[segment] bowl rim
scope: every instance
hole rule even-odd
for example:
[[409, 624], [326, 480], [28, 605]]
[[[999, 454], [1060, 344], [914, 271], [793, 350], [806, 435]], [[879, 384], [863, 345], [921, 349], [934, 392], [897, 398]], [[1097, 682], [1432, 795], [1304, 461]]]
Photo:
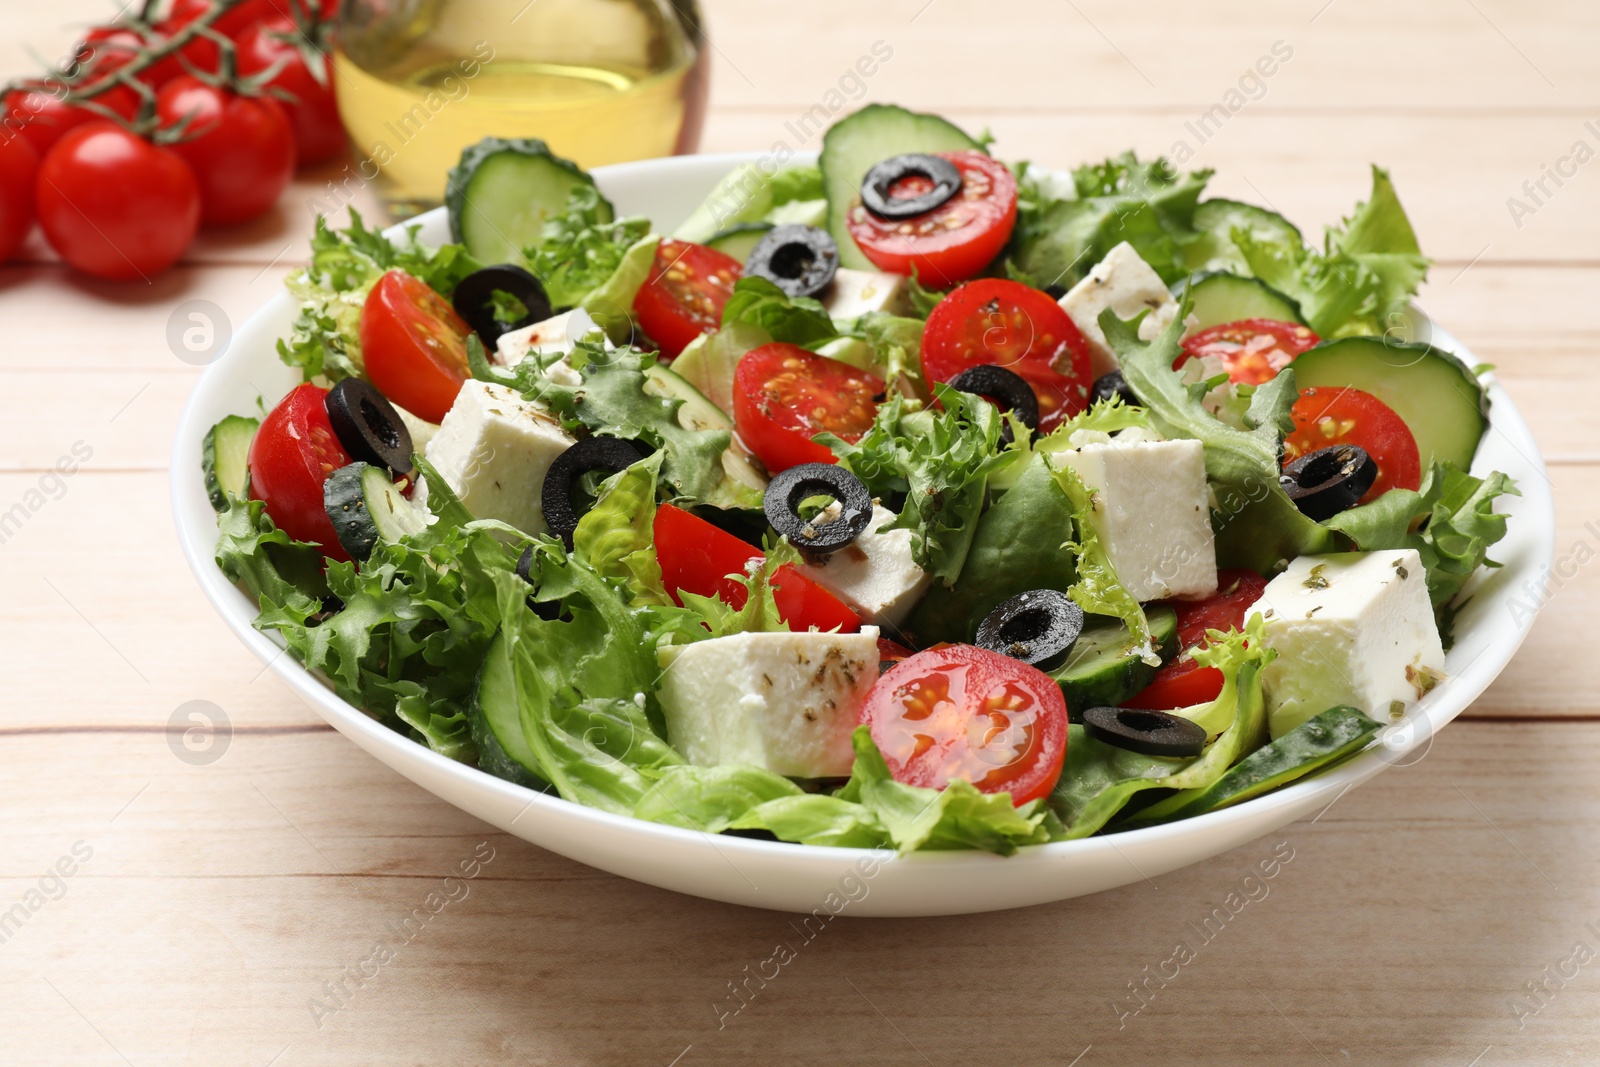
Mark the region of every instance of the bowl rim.
[[[174, 522], [185, 559], [208, 600], [239, 640], [329, 724], [370, 750], [383, 749], [387, 765], [417, 782], [400, 768], [411, 763], [453, 781], [461, 789], [494, 793], [502, 800], [525, 803], [511, 824], [533, 812], [688, 846], [714, 836], [718, 852], [770, 859], [812, 858], [817, 864], [850, 864], [871, 850], [770, 841], [708, 833], [608, 812], [528, 789], [442, 755], [386, 726], [336, 695], [326, 682], [287, 653], [287, 647], [252, 626], [259, 609], [215, 566], [215, 524], [199, 531], [185, 509], [203, 489], [194, 460], [209, 423], [201, 414], [206, 396], [219, 390], [233, 365], [250, 363], [254, 353], [235, 344], [203, 370], [180, 415], [170, 458], [169, 490]], [[1416, 705], [1402, 722], [1416, 725], [1386, 754], [1373, 745], [1331, 768], [1228, 807], [1160, 825], [1028, 846], [1008, 858], [981, 851], [913, 852], [894, 861], [943, 867], [997, 863], [1026, 866], [1030, 859], [1056, 861], [1065, 856], [1118, 849], [1118, 842], [1157, 845], [1252, 821], [1270, 821], [1278, 810], [1309, 807], [1320, 796], [1334, 800], [1420, 746], [1468, 707], [1508, 664], [1530, 631], [1543, 600], [1535, 600], [1534, 611], [1520, 622], [1514, 640], [1482, 653]], [[1553, 499], [1543, 457], [1523, 416], [1490, 371], [1479, 376], [1490, 398], [1490, 431], [1498, 431], [1541, 479], [1522, 479], [1518, 522], [1538, 524], [1545, 534], [1534, 547], [1533, 569], [1548, 575], [1555, 548]], [[660, 158], [599, 167], [591, 171], [599, 184], [667, 170], [732, 166], [772, 160], [769, 153], [737, 152]], [[1414, 308], [1429, 342], [1473, 364], [1470, 349]], [[438, 223], [446, 209], [438, 208], [383, 230], [386, 237], [401, 236], [410, 228]], [[290, 303], [291, 297], [282, 290], [252, 312], [247, 325]], [[794, 152], [791, 161], [815, 160], [815, 152]]]

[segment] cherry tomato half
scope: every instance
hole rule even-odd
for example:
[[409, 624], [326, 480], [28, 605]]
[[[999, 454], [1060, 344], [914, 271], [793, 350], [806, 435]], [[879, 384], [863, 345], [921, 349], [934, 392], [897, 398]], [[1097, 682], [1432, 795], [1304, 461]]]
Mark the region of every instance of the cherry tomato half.
[[[653, 526], [654, 544], [665, 587], [679, 605], [678, 591], [718, 598], [736, 608], [742, 608], [748, 597], [748, 588], [729, 575], [743, 574], [750, 561], [763, 559], [763, 552], [687, 511], [666, 503], [658, 507]], [[858, 617], [836, 597], [789, 565], [782, 566], [773, 579], [774, 600], [780, 617], [796, 630], [816, 629], [856, 633], [860, 625]]]
[[885, 382], [870, 373], [788, 343], [772, 342], [743, 355], [736, 370], [733, 394], [735, 423], [740, 437], [773, 473], [807, 462], [834, 463], [832, 451], [811, 439], [826, 430], [853, 444], [870, 429]]
[[985, 793], [1009, 792], [1017, 805], [1046, 796], [1058, 781], [1066, 752], [1068, 716], [1061, 690], [1048, 675], [1015, 659], [969, 645], [954, 645], [920, 652], [891, 667], [871, 689], [860, 711], [896, 782], [940, 790], [954, 780], [966, 780]]
[[1285, 464], [1315, 450], [1339, 444], [1350, 444], [1363, 448], [1378, 465], [1378, 477], [1359, 503], [1368, 503], [1392, 488], [1418, 489], [1421, 477], [1420, 453], [1413, 435], [1400, 416], [1374, 395], [1351, 388], [1309, 387], [1302, 391], [1291, 412], [1296, 428], [1284, 441]]
[[359, 330], [366, 377], [390, 400], [428, 422], [441, 423], [469, 374], [466, 340], [471, 331], [446, 299], [425, 283], [402, 270], [390, 270], [374, 286], [363, 307]]
[[1187, 357], [1209, 356], [1220, 359], [1233, 383], [1259, 385], [1268, 382], [1297, 356], [1321, 341], [1310, 328], [1300, 324], [1268, 319], [1249, 319], [1221, 324], [1202, 331], [1184, 340], [1181, 345]]
[[649, 279], [641, 288], [632, 307], [642, 330], [660, 346], [663, 357], [673, 359], [701, 334], [715, 331], [720, 326], [723, 309], [742, 273], [742, 264], [726, 254], [701, 245], [667, 239], [658, 245]]
[[326, 390], [308, 383], [296, 387], [265, 417], [252, 443], [248, 460], [251, 496], [265, 502], [266, 511], [276, 525], [297, 540], [319, 544], [326, 555], [343, 561], [349, 558], [339, 543], [324, 505], [323, 484], [332, 472], [353, 462], [333, 431], [326, 412]]
[[[962, 175], [962, 190], [942, 206], [912, 219], [884, 220], [873, 215], [858, 202], [848, 210], [847, 225], [862, 254], [883, 271], [917, 277], [923, 285], [941, 289], [978, 275], [999, 253], [1009, 239], [1016, 223], [1017, 195], [1015, 178], [1004, 164], [977, 150], [935, 154], [953, 163]], [[916, 197], [933, 189], [930, 180], [915, 175], [902, 180], [889, 190], [891, 198]]]
[[38, 154], [28, 140], [10, 131], [2, 131], [0, 135], [0, 264], [8, 261], [16, 252], [31, 230], [35, 219], [35, 189], [38, 167]]
[[1207, 630], [1227, 632], [1243, 628], [1248, 610], [1261, 598], [1268, 581], [1254, 572], [1246, 570], [1224, 570], [1219, 572], [1219, 591], [1203, 601], [1169, 601], [1177, 615], [1177, 639], [1180, 655], [1162, 667], [1147, 687], [1125, 703], [1125, 707], [1158, 710], [1186, 707], [1216, 699], [1222, 689], [1225, 679], [1219, 668], [1202, 667], [1193, 660], [1192, 652], [1205, 645]]
[[214, 226], [236, 225], [256, 218], [271, 209], [293, 178], [296, 158], [294, 132], [286, 115], [277, 102], [266, 96], [241, 96], [186, 75], [171, 79], [157, 94], [157, 115], [163, 127], [172, 129], [187, 121], [182, 138], [170, 147], [192, 167], [200, 186], [203, 223]]
[[331, 60], [324, 56], [313, 61], [321, 66], [323, 78], [319, 80], [308, 65], [306, 54], [293, 42], [298, 33], [293, 22], [286, 19], [276, 19], [258, 24], [239, 37], [237, 58], [240, 74], [252, 77], [277, 65], [279, 70], [266, 85], [290, 95], [293, 99], [279, 101], [294, 130], [297, 164], [302, 167], [329, 159], [346, 151], [346, 133], [339, 114]]
[[1018, 282], [1004, 279], [983, 279], [958, 287], [937, 304], [927, 319], [921, 355], [923, 372], [928, 381], [946, 382], [972, 366], [995, 363], [1027, 380], [1038, 400], [1041, 433], [1087, 408], [1092, 382], [1089, 346], [1069, 316], [1049, 295]]
[[200, 218], [200, 189], [191, 168], [170, 150], [157, 147], [110, 122], [101, 120], [69, 130], [41, 161], [36, 189], [38, 218], [49, 244], [72, 266], [98, 277], [119, 280], [146, 279], [174, 264], [188, 247], [197, 231]]

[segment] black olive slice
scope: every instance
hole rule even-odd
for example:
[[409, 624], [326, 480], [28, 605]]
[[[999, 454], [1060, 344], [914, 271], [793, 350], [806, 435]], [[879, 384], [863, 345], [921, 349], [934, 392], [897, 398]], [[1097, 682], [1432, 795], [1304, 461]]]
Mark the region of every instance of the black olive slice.
[[396, 474], [406, 474], [412, 470], [413, 443], [408, 429], [390, 402], [374, 387], [364, 380], [352, 377], [341, 380], [326, 394], [325, 405], [330, 424], [340, 443], [353, 459], [384, 468]]
[[[869, 170], [862, 180], [861, 193], [863, 205], [868, 212], [879, 219], [890, 220], [910, 219], [936, 209], [960, 193], [963, 182], [959, 169], [949, 161], [937, 156], [922, 154], [904, 154], [891, 157], [877, 164]], [[914, 197], [891, 197], [891, 190], [899, 182], [914, 175], [933, 182], [933, 189]]]
[[[553, 311], [543, 285], [535, 275], [520, 266], [504, 264], [482, 268], [463, 279], [455, 290], [452, 303], [457, 313], [477, 333], [485, 347], [492, 350], [501, 335], [551, 318]], [[515, 314], [516, 305], [506, 301], [506, 296], [521, 304], [521, 315]], [[496, 293], [504, 294], [497, 302]]]
[[977, 629], [975, 643], [979, 646], [1037, 667], [1047, 668], [1060, 662], [1081, 635], [1086, 620], [1083, 610], [1060, 591], [1039, 589], [1020, 593], [1001, 603], [986, 616]]
[[991, 363], [968, 368], [948, 381], [948, 385], [954, 389], [1000, 401], [1000, 408], [1016, 414], [1030, 430], [1037, 430], [1039, 421], [1038, 401], [1032, 389], [1022, 377], [1003, 367]]
[[1306, 516], [1320, 522], [1354, 506], [1373, 484], [1378, 476], [1378, 465], [1363, 448], [1348, 444], [1332, 446], [1314, 451], [1288, 464], [1283, 471], [1280, 482], [1288, 496]]
[[1140, 401], [1126, 381], [1120, 370], [1114, 370], [1095, 380], [1091, 392], [1091, 402], [1109, 400], [1114, 396], [1120, 396], [1124, 403], [1131, 405], [1140, 405]]
[[572, 492], [582, 474], [598, 470], [614, 473], [625, 470], [649, 454], [646, 447], [630, 440], [615, 437], [593, 436], [577, 442], [560, 455], [551, 465], [545, 477], [541, 494], [541, 504], [545, 520], [551, 531], [559, 536], [569, 551], [573, 548], [573, 536], [580, 517], [572, 502]]
[[1207, 735], [1203, 727], [1191, 721], [1164, 711], [1108, 707], [1094, 707], [1083, 712], [1083, 724], [1088, 734], [1109, 745], [1148, 755], [1170, 757], [1189, 757], [1199, 755], [1205, 747]]
[[818, 297], [833, 281], [838, 267], [839, 253], [836, 242], [827, 232], [816, 227], [794, 224], [775, 226], [764, 236], [751, 252], [744, 266], [744, 274], [763, 277], [772, 282], [790, 297]]
[[[774, 477], [765, 491], [763, 509], [773, 528], [798, 548], [813, 555], [825, 555], [834, 552], [855, 540], [867, 527], [873, 512], [872, 498], [864, 484], [848, 470], [834, 464], [810, 463], [788, 468]], [[820, 522], [802, 517], [799, 506], [811, 497], [830, 497], [840, 505], [840, 515], [831, 521]]]

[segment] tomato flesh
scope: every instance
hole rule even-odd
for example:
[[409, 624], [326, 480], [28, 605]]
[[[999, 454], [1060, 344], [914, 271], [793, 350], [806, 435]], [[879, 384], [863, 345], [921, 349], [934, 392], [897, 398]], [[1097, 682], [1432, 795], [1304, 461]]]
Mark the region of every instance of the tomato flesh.
[[1208, 356], [1220, 360], [1232, 383], [1260, 385], [1270, 381], [1297, 356], [1321, 341], [1310, 328], [1300, 324], [1268, 319], [1248, 319], [1217, 325], [1185, 339], [1181, 344], [1185, 355], [1192, 358]]
[[1017, 660], [971, 645], [952, 645], [920, 652], [896, 664], [880, 677], [862, 706], [859, 721], [867, 725], [896, 782], [940, 790], [953, 781], [967, 781], [984, 793], [1009, 792], [1017, 806], [1048, 795], [1060, 776], [1066, 751], [1068, 714], [1061, 690], [1048, 675]]
[[[721, 599], [736, 609], [742, 608], [748, 599], [748, 588], [732, 575], [744, 574], [749, 563], [764, 559], [763, 552], [687, 511], [666, 503], [658, 507], [653, 525], [653, 540], [665, 587], [681, 607], [680, 591]], [[798, 632], [811, 628], [857, 633], [861, 621], [844, 603], [787, 563], [773, 577], [774, 601], [780, 617]]]
[[929, 382], [947, 382], [977, 364], [994, 364], [1014, 372], [1028, 382], [1039, 403], [1041, 433], [1087, 408], [1092, 384], [1089, 346], [1068, 314], [1048, 294], [1008, 279], [982, 279], [957, 288], [932, 309], [925, 328], [921, 359], [924, 375]]
[[425, 283], [402, 270], [390, 270], [376, 284], [364, 304], [360, 324], [362, 356], [367, 377], [388, 399], [428, 422], [441, 423], [469, 374], [466, 341], [470, 330], [446, 299]]
[[333, 431], [326, 412], [326, 390], [307, 382], [293, 389], [264, 419], [252, 443], [248, 459], [251, 497], [264, 501], [267, 513], [278, 527], [297, 540], [318, 544], [326, 555], [343, 561], [349, 558], [338, 541], [324, 504], [323, 484], [332, 472], [353, 462]]
[[811, 439], [827, 431], [855, 444], [871, 427], [886, 384], [874, 375], [791, 344], [776, 342], [758, 347], [742, 357], [736, 370], [733, 394], [735, 423], [740, 437], [773, 473], [807, 462], [831, 463], [836, 460], [829, 449]]
[[1218, 668], [1201, 666], [1193, 660], [1192, 653], [1205, 645], [1208, 630], [1227, 632], [1243, 628], [1248, 610], [1261, 598], [1268, 581], [1251, 570], [1220, 570], [1218, 593], [1201, 601], [1169, 601], [1177, 615], [1177, 639], [1180, 655], [1159, 670], [1149, 685], [1122, 706], [1164, 711], [1214, 700], [1222, 691], [1225, 677]]
[[1284, 460], [1286, 464], [1312, 451], [1340, 444], [1355, 445], [1365, 450], [1379, 466], [1377, 478], [1358, 503], [1368, 503], [1392, 488], [1419, 489], [1421, 477], [1420, 453], [1413, 435], [1401, 417], [1374, 395], [1352, 388], [1309, 387], [1302, 391], [1291, 412], [1296, 428], [1284, 440]]
[[673, 359], [701, 334], [713, 332], [720, 326], [723, 309], [742, 273], [742, 265], [730, 256], [701, 245], [668, 239], [658, 245], [649, 279], [635, 298], [633, 310], [642, 330], [660, 346], [663, 357]]
[[[1016, 225], [1017, 195], [1015, 178], [1004, 164], [979, 151], [935, 153], [955, 165], [962, 175], [962, 190], [942, 206], [910, 219], [881, 219], [871, 214], [859, 201], [848, 210], [847, 225], [859, 249], [877, 268], [892, 273], [915, 276], [924, 285], [941, 289], [978, 275], [1000, 253]], [[931, 181], [915, 175], [899, 182], [889, 190], [890, 198], [911, 198], [932, 190]]]

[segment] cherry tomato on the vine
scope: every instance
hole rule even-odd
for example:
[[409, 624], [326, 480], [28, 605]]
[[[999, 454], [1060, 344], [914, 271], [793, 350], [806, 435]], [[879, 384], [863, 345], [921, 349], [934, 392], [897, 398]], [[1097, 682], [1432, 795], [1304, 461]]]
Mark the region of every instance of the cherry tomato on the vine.
[[305, 166], [326, 160], [342, 153], [346, 147], [346, 133], [339, 114], [331, 59], [314, 52], [312, 62], [321, 66], [322, 80], [318, 80], [308, 63], [307, 50], [297, 45], [298, 33], [293, 22], [280, 18], [260, 23], [244, 33], [238, 41], [237, 57], [240, 75], [254, 76], [278, 64], [278, 72], [265, 84], [293, 96], [293, 100], [279, 100], [294, 130], [298, 165]]
[[0, 131], [0, 264], [8, 261], [16, 252], [32, 228], [35, 218], [35, 188], [38, 166], [38, 154], [26, 139], [9, 131]]
[[233, 225], [254, 219], [270, 209], [292, 180], [295, 167], [294, 133], [281, 107], [271, 98], [241, 96], [186, 75], [172, 80], [158, 94], [157, 115], [164, 129], [176, 129], [184, 122], [181, 137], [169, 147], [191, 166], [201, 187], [202, 221], [208, 225]]

